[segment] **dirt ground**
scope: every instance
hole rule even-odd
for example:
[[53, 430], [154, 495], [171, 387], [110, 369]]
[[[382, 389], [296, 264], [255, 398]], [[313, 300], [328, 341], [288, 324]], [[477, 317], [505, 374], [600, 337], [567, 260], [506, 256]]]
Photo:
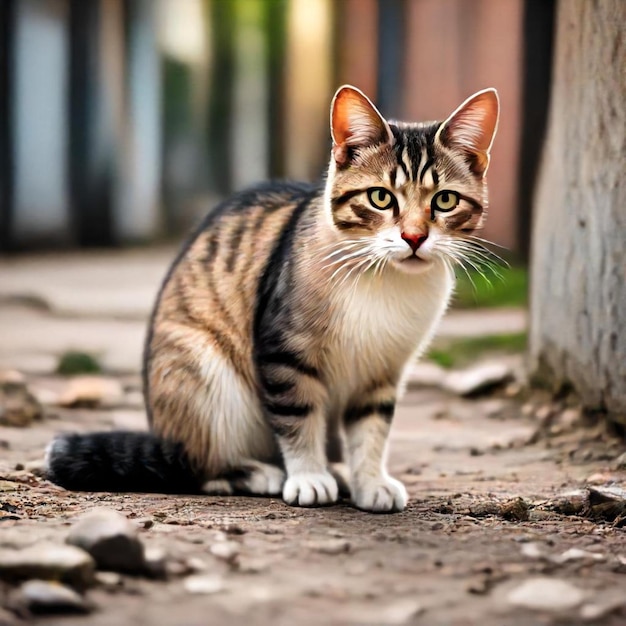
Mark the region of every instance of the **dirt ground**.
[[[541, 624], [626, 624], [626, 545], [623, 520], [591, 519], [585, 504], [573, 511], [559, 504], [562, 494], [591, 485], [625, 488], [626, 472], [611, 469], [624, 447], [598, 427], [567, 424], [551, 428], [553, 436], [528, 444], [548, 409], [502, 395], [469, 400], [449, 396], [436, 389], [410, 389], [395, 419], [389, 462], [391, 472], [407, 484], [411, 500], [406, 512], [378, 516], [354, 510], [348, 503], [317, 509], [292, 509], [278, 499], [117, 494], [68, 493], [29, 472], [56, 431], [146, 427], [136, 377], [123, 377], [124, 399], [108, 409], [47, 409], [45, 418], [26, 428], [0, 427], [0, 547], [25, 547], [41, 540], [64, 541], [73, 520], [81, 513], [100, 504], [117, 510], [136, 521], [146, 547], [164, 549], [169, 573], [165, 580], [125, 576], [110, 586], [100, 585], [86, 592], [96, 609], [89, 615], [38, 617], [34, 624], [128, 625], [291, 624], [388, 624], [518, 626]], [[567, 582], [579, 590], [582, 598], [562, 605], [562, 594], [546, 585], [545, 609], [537, 609], [515, 593], [526, 580], [539, 577]], [[27, 380], [42, 393], [54, 394], [67, 383], [51, 375]], [[195, 571], [213, 578], [211, 593], [192, 593], [188, 577]]]

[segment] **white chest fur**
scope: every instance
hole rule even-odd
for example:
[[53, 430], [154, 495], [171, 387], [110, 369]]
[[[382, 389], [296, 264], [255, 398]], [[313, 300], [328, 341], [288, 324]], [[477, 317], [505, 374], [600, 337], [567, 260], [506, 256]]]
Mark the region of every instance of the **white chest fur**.
[[382, 276], [362, 276], [354, 287], [348, 287], [333, 296], [333, 311], [328, 342], [325, 347], [327, 356], [328, 380], [338, 402], [375, 382], [397, 377], [409, 360], [426, 347], [432, 337], [449, 301], [453, 286], [453, 278], [449, 269], [442, 263], [436, 263], [427, 271], [418, 275], [403, 274], [392, 268]]

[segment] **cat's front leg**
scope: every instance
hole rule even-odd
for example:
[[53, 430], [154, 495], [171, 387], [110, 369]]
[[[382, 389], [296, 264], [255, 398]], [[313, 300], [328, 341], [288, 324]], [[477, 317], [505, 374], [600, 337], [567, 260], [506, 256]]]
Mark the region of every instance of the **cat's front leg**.
[[326, 390], [319, 377], [316, 369], [304, 363], [298, 355], [282, 352], [262, 355], [260, 370], [265, 412], [269, 422], [275, 434], [282, 454], [287, 476], [283, 489], [283, 499], [290, 505], [307, 507], [332, 504], [338, 500], [338, 487], [336, 479], [329, 473], [326, 452], [326, 417], [324, 409], [326, 402]]
[[352, 500], [359, 509], [374, 512], [385, 512], [402, 511], [406, 506], [409, 497], [403, 484], [388, 475], [385, 467], [386, 459], [387, 440], [395, 407], [395, 390], [390, 388], [377, 391], [353, 403], [347, 410], [344, 417], [348, 457], [351, 475]]

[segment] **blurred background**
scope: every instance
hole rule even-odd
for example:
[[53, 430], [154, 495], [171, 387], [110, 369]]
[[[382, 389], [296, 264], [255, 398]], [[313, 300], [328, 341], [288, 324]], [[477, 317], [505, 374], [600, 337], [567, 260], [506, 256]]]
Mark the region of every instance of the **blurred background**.
[[491, 204], [485, 236], [508, 249], [523, 263], [528, 249], [531, 196], [544, 133], [549, 93], [554, 13], [554, 0], [1, 0], [0, 5], [0, 249], [4, 251], [117, 246], [177, 239], [219, 198], [258, 180], [276, 176], [312, 180], [324, 173], [329, 150], [328, 107], [336, 86], [349, 81], [369, 94], [386, 117], [415, 120], [443, 119], [470, 94], [489, 85], [499, 89], [503, 114], [490, 169]]

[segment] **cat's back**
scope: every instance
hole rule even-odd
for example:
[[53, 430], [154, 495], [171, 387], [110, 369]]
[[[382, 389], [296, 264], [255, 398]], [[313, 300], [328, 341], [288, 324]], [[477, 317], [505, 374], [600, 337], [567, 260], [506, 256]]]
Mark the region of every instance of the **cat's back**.
[[199, 347], [208, 341], [241, 367], [241, 372], [249, 376], [253, 319], [261, 280], [269, 259], [289, 225], [295, 210], [316, 193], [316, 186], [304, 183], [275, 182], [261, 184], [234, 195], [211, 211], [181, 250], [165, 280], [155, 308], [147, 343], [146, 358], [148, 363], [157, 344], [171, 342], [188, 351], [195, 345]]

